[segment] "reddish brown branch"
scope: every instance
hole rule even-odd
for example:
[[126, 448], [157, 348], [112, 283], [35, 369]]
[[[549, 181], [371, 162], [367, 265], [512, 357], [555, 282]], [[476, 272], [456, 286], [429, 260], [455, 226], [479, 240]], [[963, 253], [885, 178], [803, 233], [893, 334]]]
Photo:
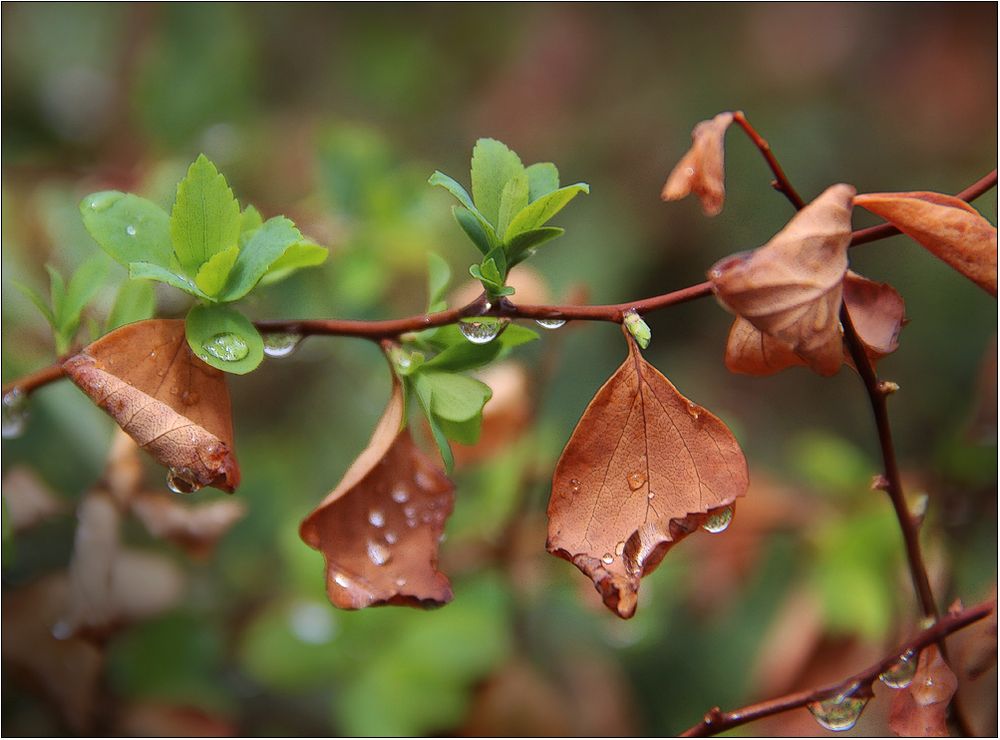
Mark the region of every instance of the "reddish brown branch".
[[63, 377], [64, 373], [61, 364], [58, 363], [34, 372], [9, 383], [3, 385], [2, 390], [3, 396], [17, 388], [21, 393], [27, 395], [37, 389]]
[[792, 185], [773, 153], [768, 142], [756, 131], [746, 118], [742, 111], [736, 111], [733, 115], [733, 119], [744, 131], [756, 146], [765, 159], [775, 178], [771, 183], [773, 188], [784, 195], [798, 211], [805, 206], [805, 202]]
[[955, 614], [946, 616], [905, 643], [877, 663], [837, 683], [796, 692], [727, 712], [723, 712], [717, 707], [708, 712], [702, 721], [681, 733], [680, 737], [699, 737], [710, 736], [759, 719], [802, 707], [814, 702], [845, 694], [855, 688], [863, 691], [898, 661], [900, 656], [909, 651], [918, 652], [929, 645], [941, 642], [949, 635], [988, 616], [996, 607], [996, 601], [990, 600]]

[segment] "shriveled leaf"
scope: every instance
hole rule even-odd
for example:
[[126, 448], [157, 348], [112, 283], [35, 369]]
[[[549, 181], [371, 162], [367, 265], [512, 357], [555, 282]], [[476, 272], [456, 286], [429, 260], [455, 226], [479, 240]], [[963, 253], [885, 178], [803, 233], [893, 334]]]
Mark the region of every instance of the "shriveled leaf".
[[839, 317], [851, 230], [851, 199], [854, 193], [854, 187], [842, 184], [833, 186], [796, 214], [785, 227], [766, 244], [755, 251], [733, 255], [715, 264], [708, 273], [718, 299], [729, 310], [748, 321], [761, 331], [781, 341], [820, 375], [833, 375], [843, 363], [842, 334]]
[[915, 240], [937, 257], [976, 283], [993, 296], [997, 296], [997, 228], [966, 202], [952, 196], [933, 192], [918, 191], [912, 192], [861, 194], [854, 199], [856, 204], [878, 215]]
[[210, 485], [230, 492], [239, 484], [239, 469], [233, 451], [233, 438], [229, 396], [224, 374], [200, 361], [188, 349], [183, 320], [148, 320], [127, 325], [107, 335], [62, 364], [67, 375], [99, 406], [111, 415], [132, 438], [161, 464], [171, 469], [192, 489]]
[[525, 169], [529, 182], [529, 202], [533, 202], [559, 188], [559, 175], [557, 167], [552, 162], [543, 162], [530, 165]]
[[169, 217], [164, 210], [152, 202], [134, 195], [113, 191], [105, 191], [88, 195], [79, 205], [84, 226], [101, 248], [120, 264], [126, 266], [133, 262], [149, 262], [165, 268], [169, 266], [173, 250], [170, 236]]
[[[201, 154], [189, 168], [185, 177], [178, 185], [177, 194], [170, 218], [170, 234], [174, 250], [182, 268], [190, 275], [196, 274], [201, 265], [217, 253], [237, 246], [241, 225], [241, 214], [239, 205], [223, 175], [219, 173], [214, 164]], [[129, 261], [150, 261], [137, 259]]]
[[18, 466], [10, 469], [4, 474], [2, 483], [3, 499], [6, 507], [4, 511], [5, 525], [11, 527], [14, 532], [26, 530], [52, 517], [64, 512], [66, 506], [41, 479], [27, 466]]
[[700, 200], [703, 212], [708, 216], [718, 215], [724, 207], [724, 135], [734, 118], [732, 112], [723, 112], [711, 119], [698, 123], [692, 131], [693, 144], [670, 173], [661, 193], [661, 198], [666, 201], [679, 200], [694, 192]]
[[240, 375], [251, 372], [262, 363], [264, 352], [263, 340], [255, 326], [237, 310], [225, 305], [195, 305], [189, 312], [185, 321], [186, 336], [189, 348], [199, 359], [217, 369]]
[[142, 522], [151, 536], [177, 544], [193, 557], [206, 557], [221, 537], [246, 514], [246, 507], [242, 502], [234, 500], [223, 500], [193, 505], [188, 505], [166, 494], [147, 492], [136, 495], [131, 504], [133, 514]]
[[851, 317], [851, 321], [871, 360], [876, 361], [894, 352], [898, 347], [899, 334], [905, 322], [905, 304], [898, 292], [889, 284], [875, 282], [849, 270], [845, 277], [843, 287], [843, 300]]
[[113, 595], [113, 568], [119, 552], [121, 515], [111, 495], [106, 491], [98, 489], [87, 493], [80, 502], [73, 554], [69, 569], [70, 593], [66, 616], [57, 629], [60, 637], [81, 634], [104, 633], [118, 617]]
[[[503, 190], [509, 180], [523, 173], [525, 169], [518, 155], [501, 142], [490, 138], [480, 138], [474, 147], [471, 163], [472, 195], [475, 205], [488, 222], [494, 225], [498, 225]], [[498, 237], [503, 233], [497, 228]]]
[[894, 693], [889, 720], [890, 729], [899, 737], [948, 737], [947, 718], [948, 707], [957, 689], [958, 681], [936, 646], [928, 646], [920, 655], [916, 672], [909, 687]]
[[725, 358], [726, 367], [732, 372], [760, 376], [770, 375], [790, 367], [806, 365], [806, 361], [801, 358], [784, 342], [762, 332], [744, 318], [737, 317], [731, 327], [727, 342]]
[[717, 417], [685, 398], [668, 380], [642, 358], [634, 341], [627, 335], [629, 356], [590, 402], [557, 463], [549, 507], [548, 551], [571, 562], [592, 579], [607, 606], [625, 619], [634, 615], [640, 579], [658, 565], [669, 548], [713, 516], [732, 506], [736, 498], [745, 495], [749, 483], [745, 458], [730, 430]]
[[438, 546], [444, 523], [453, 506], [453, 485], [414, 444], [407, 428], [399, 430], [405, 414], [402, 387], [394, 375], [392, 397], [367, 446], [336, 487], [302, 523], [299, 534], [308, 545], [322, 552], [326, 563], [327, 591], [333, 605], [352, 610], [382, 604], [434, 606], [449, 602], [453, 596], [447, 578], [437, 570]]

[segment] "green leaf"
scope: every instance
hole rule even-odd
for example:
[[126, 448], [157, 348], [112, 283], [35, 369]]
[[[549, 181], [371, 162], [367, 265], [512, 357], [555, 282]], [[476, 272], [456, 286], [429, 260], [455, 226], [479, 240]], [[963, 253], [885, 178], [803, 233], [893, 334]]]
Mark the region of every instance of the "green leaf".
[[156, 304], [155, 289], [153, 283], [148, 280], [130, 280], [124, 282], [120, 287], [113, 306], [108, 316], [104, 329], [105, 333], [124, 325], [152, 317], [155, 312]]
[[473, 445], [478, 442], [481, 433], [483, 416], [481, 411], [469, 419], [459, 422], [439, 418], [439, 423], [443, 432], [448, 439], [463, 445]]
[[223, 301], [234, 301], [246, 295], [267, 272], [270, 267], [293, 245], [303, 241], [301, 233], [289, 219], [279, 216], [267, 220], [262, 227], [255, 231], [241, 250], [231, 273], [227, 284], [219, 299]]
[[241, 243], [244, 238], [249, 236], [254, 231], [262, 226], [264, 221], [258, 210], [252, 205], [248, 205], [243, 211], [240, 217], [240, 237]]
[[185, 324], [187, 341], [193, 352], [206, 363], [226, 372], [243, 375], [255, 369], [263, 359], [263, 341], [258, 331], [246, 317], [231, 307], [220, 305], [196, 305], [188, 313]]
[[555, 164], [548, 162], [532, 164], [525, 169], [529, 182], [529, 202], [533, 202], [559, 188], [559, 174]]
[[508, 354], [516, 347], [538, 339], [538, 334], [532, 330], [517, 324], [511, 324], [494, 340], [486, 344], [474, 344], [468, 341], [455, 325], [443, 326], [434, 337], [434, 344], [444, 348], [436, 356], [426, 361], [423, 367], [427, 370], [457, 372], [481, 367]]
[[455, 373], [426, 370], [426, 364], [413, 377], [419, 392], [426, 392], [431, 400], [430, 408], [433, 414], [444, 420], [456, 422], [468, 421], [481, 413], [483, 406], [492, 396], [492, 391], [486, 384], [467, 376]]
[[15, 279], [12, 284], [32, 302], [41, 313], [52, 328], [55, 328], [56, 324], [55, 318], [47, 300], [41, 293], [31, 286]]
[[196, 285], [206, 294], [210, 296], [215, 296], [223, 289], [240, 253], [240, 248], [236, 245], [214, 255], [201, 265], [195, 278]]
[[459, 225], [474, 244], [483, 254], [487, 253], [493, 248], [495, 240], [495, 235], [488, 234], [480, 220], [468, 209], [462, 206], [453, 206], [452, 213]]
[[553, 217], [579, 193], [589, 193], [589, 186], [585, 183], [579, 183], [564, 187], [543, 196], [530, 204], [515, 216], [503, 236], [505, 243], [520, 233], [536, 229], [542, 226]]
[[428, 305], [429, 309], [442, 301], [451, 278], [451, 270], [449, 264], [444, 259], [434, 252], [428, 252]]
[[190, 275], [196, 274], [201, 265], [217, 253], [237, 246], [242, 220], [239, 205], [224, 177], [202, 153], [189, 168], [186, 176], [178, 185], [177, 194], [170, 218], [170, 234], [174, 250], [182, 268]]
[[105, 191], [91, 194], [82, 200], [79, 206], [85, 228], [102, 249], [124, 267], [133, 262], [147, 262], [168, 268], [173, 252], [170, 235], [169, 218], [166, 212], [153, 202], [137, 196], [116, 191]]
[[558, 227], [542, 227], [537, 229], [522, 232], [513, 237], [507, 245], [509, 267], [512, 267], [531, 256], [538, 247], [551, 240], [561, 236], [565, 233], [565, 229]]
[[523, 171], [518, 173], [504, 185], [501, 196], [497, 226], [497, 234], [505, 234], [509, 225], [515, 216], [529, 204], [529, 182], [527, 174]]
[[98, 254], [82, 263], [70, 279], [66, 289], [66, 297], [63, 306], [63, 316], [61, 320], [63, 324], [71, 323], [78, 320], [85, 307], [94, 297], [103, 285], [107, 274], [107, 267], [106, 258]]
[[[494, 228], [490, 222], [474, 204], [464, 187], [451, 177], [439, 171], [435, 171], [427, 182], [433, 186], [439, 186], [444, 188], [454, 196], [479, 224], [481, 229], [486, 235], [490, 247], [495, 246], [498, 242]], [[456, 218], [461, 226], [475, 243], [479, 244], [463, 220], [464, 215], [459, 210], [456, 214]], [[480, 248], [485, 252], [489, 250]]]
[[307, 241], [301, 241], [289, 246], [283, 254], [269, 266], [267, 273], [261, 278], [259, 284], [268, 285], [284, 279], [299, 269], [316, 266], [323, 264], [329, 256], [329, 251], [326, 247]]
[[66, 296], [66, 288], [64, 278], [55, 268], [50, 265], [46, 264], [45, 268], [50, 278], [50, 304], [52, 308], [52, 313], [55, 319], [57, 328], [62, 322], [63, 310], [63, 306]]
[[447, 473], [451, 474], [454, 467], [454, 457], [446, 436], [432, 410], [432, 398], [430, 385], [423, 383], [413, 382], [409, 384], [413, 389], [419, 404], [428, 422], [433, 437], [441, 455]]
[[[495, 225], [499, 223], [499, 216], [503, 190], [508, 181], [516, 176], [524, 173], [524, 168], [518, 156], [504, 144], [494, 139], [484, 138], [478, 140], [474, 148], [471, 163], [471, 172], [473, 199], [476, 206], [488, 222]], [[503, 234], [497, 229], [497, 235]]]
[[159, 281], [179, 289], [204, 300], [213, 300], [206, 294], [191, 280], [167, 268], [151, 263], [136, 262], [129, 264], [129, 274], [131, 279], [143, 279]]

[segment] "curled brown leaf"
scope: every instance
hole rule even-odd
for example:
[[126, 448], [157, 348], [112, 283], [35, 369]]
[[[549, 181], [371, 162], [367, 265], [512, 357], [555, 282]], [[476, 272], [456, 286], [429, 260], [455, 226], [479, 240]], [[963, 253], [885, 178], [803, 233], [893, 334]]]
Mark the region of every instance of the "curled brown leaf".
[[851, 185], [839, 184], [831, 187], [795, 215], [784, 228], [763, 246], [751, 252], [733, 255], [716, 263], [708, 273], [715, 292], [722, 305], [766, 334], [782, 343], [821, 375], [833, 375], [843, 363], [842, 334], [839, 317], [851, 230], [851, 201], [855, 191]]
[[433, 607], [450, 601], [453, 595], [447, 577], [437, 570], [439, 540], [453, 505], [453, 484], [415, 444], [407, 428], [400, 429], [404, 416], [404, 399], [400, 383], [394, 376], [391, 399], [367, 447], [347, 471], [339, 484], [300, 525], [300, 537], [310, 546], [321, 551], [326, 563], [327, 590], [331, 603], [343, 609], [355, 609], [384, 604]]
[[245, 504], [235, 500], [222, 500], [193, 505], [186, 504], [169, 495], [161, 493], [144, 492], [135, 496], [131, 505], [132, 512], [145, 526], [151, 536], [173, 542], [183, 548], [191, 557], [203, 557], [208, 555], [222, 536], [246, 514]]
[[229, 396], [224, 374], [199, 360], [189, 349], [182, 320], [149, 320], [123, 326], [90, 345], [63, 364], [65, 372], [94, 402], [112, 416], [125, 431], [160, 463], [173, 470], [175, 479], [193, 490], [206, 485], [232, 492], [239, 483], [239, 469], [233, 451], [233, 437]]
[[917, 191], [911, 192], [863, 194], [856, 196], [855, 203], [883, 218], [919, 243], [937, 257], [967, 277], [995, 297], [997, 293], [997, 229], [977, 211], [964, 201], [953, 196], [933, 192]]
[[661, 193], [661, 198], [666, 201], [679, 200], [694, 192], [700, 200], [703, 211], [707, 216], [716, 216], [722, 211], [724, 203], [724, 139], [726, 131], [733, 121], [733, 113], [723, 112], [708, 120], [699, 122], [692, 131], [692, 145], [670, 173]]
[[745, 495], [748, 485], [747, 463], [733, 435], [721, 420], [680, 394], [668, 380], [642, 358], [633, 340], [627, 335], [630, 355], [592, 399], [563, 451], [555, 471], [549, 507], [548, 551], [573, 563], [593, 581], [605, 604], [624, 619], [634, 615], [640, 579], [658, 565], [670, 547], [709, 519], [731, 507], [737, 497]]

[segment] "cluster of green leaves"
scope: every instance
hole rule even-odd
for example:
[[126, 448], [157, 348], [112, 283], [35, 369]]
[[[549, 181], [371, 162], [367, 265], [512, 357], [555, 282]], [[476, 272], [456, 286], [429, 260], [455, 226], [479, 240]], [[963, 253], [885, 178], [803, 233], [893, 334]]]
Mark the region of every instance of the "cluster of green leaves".
[[204, 155], [199, 156], [178, 186], [176, 198], [170, 214], [149, 200], [115, 190], [90, 194], [79, 207], [88, 232], [111, 257], [128, 268], [131, 279], [160, 281], [190, 294], [200, 301], [187, 316], [187, 339], [193, 351], [205, 362], [227, 372], [242, 374], [251, 371], [263, 360], [263, 341], [249, 319], [227, 305], [244, 297], [256, 286], [281, 280], [298, 269], [322, 264], [328, 256], [327, 249], [304, 238], [292, 221], [280, 215], [265, 221], [253, 205], [242, 209], [225, 179]]
[[516, 153], [497, 140], [484, 138], [478, 140], [474, 148], [471, 164], [472, 196], [454, 179], [436, 170], [429, 180], [430, 184], [443, 187], [458, 199], [460, 205], [453, 207], [454, 218], [483, 255], [481, 263], [470, 267], [470, 274], [480, 280], [491, 299], [515, 292], [506, 283], [507, 274], [512, 267], [531, 256], [539, 246], [564, 234], [563, 228], [544, 225], [551, 219], [579, 193], [589, 193], [589, 185], [581, 183], [560, 187], [558, 169], [550, 162], [538, 163], [525, 167]]

